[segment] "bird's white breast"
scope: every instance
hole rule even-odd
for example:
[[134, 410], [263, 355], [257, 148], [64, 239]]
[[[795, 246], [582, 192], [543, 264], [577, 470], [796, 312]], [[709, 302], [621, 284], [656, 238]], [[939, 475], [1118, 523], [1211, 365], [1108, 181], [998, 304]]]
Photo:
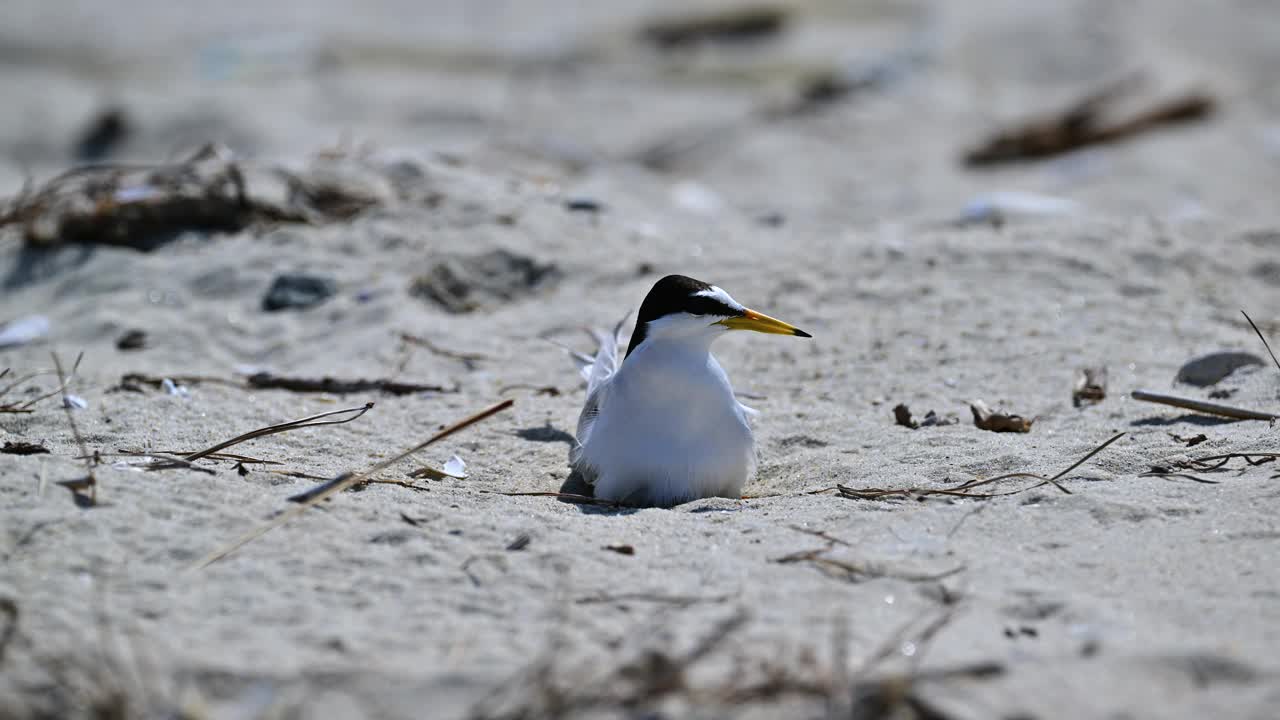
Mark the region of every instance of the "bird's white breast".
[[597, 497], [637, 504], [669, 505], [693, 499], [712, 496], [737, 497], [755, 467], [754, 440], [742, 406], [737, 402], [725, 372], [707, 350], [678, 343], [655, 343], [637, 348], [611, 379], [601, 398], [600, 412], [582, 448], [580, 462], [591, 468]]

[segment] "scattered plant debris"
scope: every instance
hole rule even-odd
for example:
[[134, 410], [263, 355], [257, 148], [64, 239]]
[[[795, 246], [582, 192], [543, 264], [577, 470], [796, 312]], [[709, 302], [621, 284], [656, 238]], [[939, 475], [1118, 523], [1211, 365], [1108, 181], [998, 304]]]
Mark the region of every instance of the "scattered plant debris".
[[[363, 406], [327, 412], [262, 428], [245, 433], [202, 450], [185, 455], [177, 461], [181, 465], [189, 465], [197, 460], [215, 455], [226, 449], [246, 441], [269, 435], [305, 428], [349, 423], [359, 418], [373, 408], [374, 404], [370, 402]], [[148, 469], [163, 469], [175, 466], [173, 460], [164, 460], [151, 464]], [[352, 415], [340, 420], [323, 420], [337, 415]], [[245, 458], [236, 458], [243, 462]]]
[[1126, 118], [1103, 120], [1107, 106], [1132, 90], [1134, 82], [1124, 79], [1087, 96], [1073, 105], [1059, 112], [997, 133], [964, 156], [966, 166], [978, 167], [1050, 157], [1093, 145], [1114, 142], [1163, 126], [1202, 120], [1212, 113], [1215, 103], [1212, 97], [1202, 93], [1192, 93], [1150, 105]]
[[98, 484], [94, 468], [100, 463], [97, 453], [90, 455], [85, 441], [76, 423], [66, 391], [77, 371], [84, 353], [78, 355], [70, 375], [65, 374], [60, 357], [55, 353], [51, 353], [59, 382], [58, 392], [63, 394], [63, 407], [73, 436], [81, 455], [85, 458], [86, 474], [83, 478], [58, 483], [72, 492], [73, 501], [79, 506], [92, 507], [98, 505], [97, 488]]
[[771, 38], [784, 30], [788, 17], [788, 9], [779, 6], [760, 5], [727, 9], [698, 15], [654, 21], [643, 28], [641, 32], [642, 39], [663, 50], [681, 49], [704, 43], [734, 43], [755, 42]]
[[[422, 450], [440, 440], [511, 407], [515, 401], [508, 399], [454, 424], [444, 429], [422, 442], [386, 460], [379, 462], [359, 473], [343, 473], [317, 488], [296, 506], [280, 513], [268, 521], [247, 532], [231, 543], [207, 555], [194, 565], [194, 569], [204, 568], [232, 553], [239, 548], [277, 527], [286, 523], [315, 505], [340, 492], [367, 481], [374, 475]], [[237, 438], [229, 443], [220, 445], [207, 452], [220, 450], [241, 440]], [[263, 431], [254, 431], [260, 434], [255, 436], [268, 433]], [[373, 406], [369, 403], [364, 411]]]
[[[64, 395], [69, 379], [63, 379], [54, 390], [41, 394], [29, 400], [0, 403], [0, 413], [15, 414], [28, 414], [34, 412], [33, 407], [42, 401], [58, 395]], [[22, 376], [0, 388], [0, 401], [11, 392], [36, 378], [53, 373], [45, 372], [35, 372]], [[70, 376], [74, 377], [83, 354], [80, 354]], [[0, 372], [0, 379], [7, 377], [11, 371], [9, 367]]]
[[49, 449], [41, 443], [35, 443], [24, 441], [6, 441], [0, 451], [2, 454], [23, 455], [46, 454], [50, 453]]
[[165, 380], [184, 386], [191, 386], [206, 383], [226, 385], [239, 388], [247, 387], [244, 383], [237, 380], [208, 376], [176, 375], [154, 376], [141, 373], [125, 373], [117, 385], [109, 388], [107, 392], [144, 392], [144, 387], [156, 390], [163, 390]]
[[1105, 399], [1108, 376], [1106, 367], [1088, 367], [1080, 369], [1077, 373], [1072, 392], [1072, 399], [1074, 407], [1079, 407], [1096, 404]]
[[[866, 500], [879, 500], [889, 498], [904, 498], [922, 501], [932, 495], [985, 499], [1022, 493], [1047, 485], [1052, 485], [1064, 494], [1072, 493], [1058, 481], [1113, 443], [1123, 437], [1126, 433], [1118, 433], [1094, 449], [1070, 466], [1051, 477], [1025, 472], [1009, 473], [986, 479], [974, 479], [952, 488], [854, 488], [840, 484], [812, 491], [807, 494], [816, 494], [834, 489], [843, 498]], [[973, 492], [979, 488], [1006, 480], [1023, 478], [1039, 481], [1011, 491], [991, 492]]]
[[325, 302], [337, 292], [337, 284], [331, 277], [319, 275], [296, 273], [287, 273], [276, 277], [262, 301], [262, 310], [269, 312], [309, 309]]
[[920, 573], [894, 570], [880, 565], [842, 560], [827, 557], [826, 554], [834, 549], [835, 543], [828, 541], [827, 545], [821, 548], [793, 553], [771, 560], [780, 564], [787, 564], [803, 562], [811, 563], [825, 574], [854, 583], [881, 578], [890, 578], [913, 582], [928, 582], [941, 580], [963, 571], [964, 567], [960, 566], [936, 573]]
[[424, 348], [436, 355], [458, 360], [463, 363], [467, 370], [474, 370], [478, 363], [490, 359], [487, 355], [477, 353], [456, 351], [441, 347], [427, 337], [401, 332], [400, 337], [403, 342]]
[[1250, 410], [1185, 398], [1148, 392], [1140, 390], [1136, 390], [1131, 393], [1132, 399], [1172, 406], [1190, 410], [1201, 413], [1244, 420], [1251, 420], [1272, 421], [1280, 419], [1280, 415]]
[[975, 426], [981, 429], [996, 432], [1012, 432], [1025, 433], [1030, 432], [1034, 419], [1025, 418], [1018, 415], [995, 412], [981, 400], [975, 400], [969, 405], [974, 418]]
[[226, 147], [209, 143], [182, 161], [165, 164], [96, 164], [73, 168], [54, 177], [37, 188], [27, 187], [0, 212], [0, 228], [17, 224], [28, 246], [47, 247], [67, 243], [122, 245], [147, 252], [187, 231], [239, 231], [255, 223], [310, 223], [344, 219], [383, 200], [360, 189], [325, 179], [334, 160], [318, 159], [313, 167], [297, 172], [280, 168], [243, 168]]
[[343, 394], [367, 392], [380, 392], [392, 395], [405, 395], [423, 392], [450, 392], [441, 385], [433, 384], [407, 383], [386, 379], [363, 379], [345, 380], [328, 377], [314, 378], [298, 378], [275, 375], [267, 372], [261, 372], [247, 377], [248, 387], [258, 389], [280, 389], [300, 393], [314, 393]]
[[1225, 453], [1196, 458], [1174, 460], [1167, 465], [1153, 465], [1149, 471], [1141, 475], [1145, 477], [1179, 477], [1205, 484], [1217, 484], [1221, 481], [1205, 479], [1190, 473], [1194, 472], [1210, 473], [1242, 470], [1229, 467], [1231, 460], [1243, 459], [1247, 468], [1275, 462], [1280, 457], [1280, 453], [1270, 452], [1245, 452]]
[[1170, 432], [1169, 435], [1174, 441], [1184, 444], [1188, 447], [1193, 447], [1208, 440], [1207, 435], [1202, 433], [1194, 436], [1185, 437]]
[[1176, 381], [1198, 387], [1206, 387], [1216, 384], [1242, 367], [1264, 365], [1263, 359], [1251, 353], [1243, 352], [1217, 352], [1196, 358], [1186, 363], [1180, 368], [1176, 377]]
[[924, 427], [949, 425], [958, 423], [958, 419], [951, 417], [942, 417], [932, 410], [928, 411], [922, 420], [917, 421], [913, 417], [908, 407], [904, 404], [899, 404], [893, 408], [895, 423], [913, 429]]

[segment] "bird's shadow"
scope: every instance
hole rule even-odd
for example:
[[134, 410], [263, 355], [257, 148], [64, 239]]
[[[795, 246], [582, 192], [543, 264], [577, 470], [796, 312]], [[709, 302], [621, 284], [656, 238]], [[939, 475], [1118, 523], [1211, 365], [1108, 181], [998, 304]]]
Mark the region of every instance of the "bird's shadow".
[[520, 429], [515, 432], [516, 436], [527, 441], [544, 443], [563, 442], [573, 447], [576, 442], [574, 436], [563, 430], [554, 427], [548, 423], [543, 426]]

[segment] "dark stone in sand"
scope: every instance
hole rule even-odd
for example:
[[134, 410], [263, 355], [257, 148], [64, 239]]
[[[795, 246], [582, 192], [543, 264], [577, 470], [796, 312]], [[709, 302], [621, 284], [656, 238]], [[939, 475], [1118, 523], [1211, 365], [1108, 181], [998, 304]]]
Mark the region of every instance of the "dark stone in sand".
[[1199, 387], [1207, 387], [1217, 383], [1242, 367], [1263, 364], [1262, 358], [1247, 352], [1218, 352], [1197, 358], [1183, 365], [1177, 376], [1177, 381]]
[[261, 303], [264, 310], [271, 312], [289, 309], [306, 309], [323, 303], [336, 293], [337, 288], [335, 280], [325, 276], [301, 274], [284, 274], [277, 277]]
[[565, 208], [571, 212], [586, 212], [593, 213], [602, 212], [604, 208], [603, 204], [591, 198], [572, 198], [565, 201]]
[[116, 344], [117, 349], [121, 351], [133, 351], [145, 348], [147, 339], [147, 335], [145, 331], [137, 329], [133, 329], [126, 332], [117, 339]]
[[451, 257], [438, 262], [425, 273], [416, 277], [408, 291], [411, 295], [428, 301], [451, 313], [466, 313], [485, 307], [518, 300], [553, 286], [561, 277], [562, 273], [554, 263], [542, 263], [533, 258], [501, 249], [476, 255]]

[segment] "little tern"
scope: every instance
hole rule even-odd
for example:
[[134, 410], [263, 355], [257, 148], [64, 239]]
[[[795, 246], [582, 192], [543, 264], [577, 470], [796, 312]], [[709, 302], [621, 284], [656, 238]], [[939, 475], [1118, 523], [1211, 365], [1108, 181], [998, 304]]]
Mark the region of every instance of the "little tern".
[[725, 372], [709, 350], [712, 342], [731, 329], [805, 337], [812, 336], [784, 322], [745, 307], [720, 288], [685, 276], [671, 275], [658, 281], [643, 300], [625, 357], [618, 359], [619, 335], [601, 339], [599, 353], [581, 363], [588, 384], [586, 401], [578, 422], [576, 443], [570, 451], [570, 465], [593, 490], [595, 497], [635, 506], [668, 506], [712, 496], [737, 498], [756, 466], [755, 441], [747, 418], [756, 412], [738, 402]]

